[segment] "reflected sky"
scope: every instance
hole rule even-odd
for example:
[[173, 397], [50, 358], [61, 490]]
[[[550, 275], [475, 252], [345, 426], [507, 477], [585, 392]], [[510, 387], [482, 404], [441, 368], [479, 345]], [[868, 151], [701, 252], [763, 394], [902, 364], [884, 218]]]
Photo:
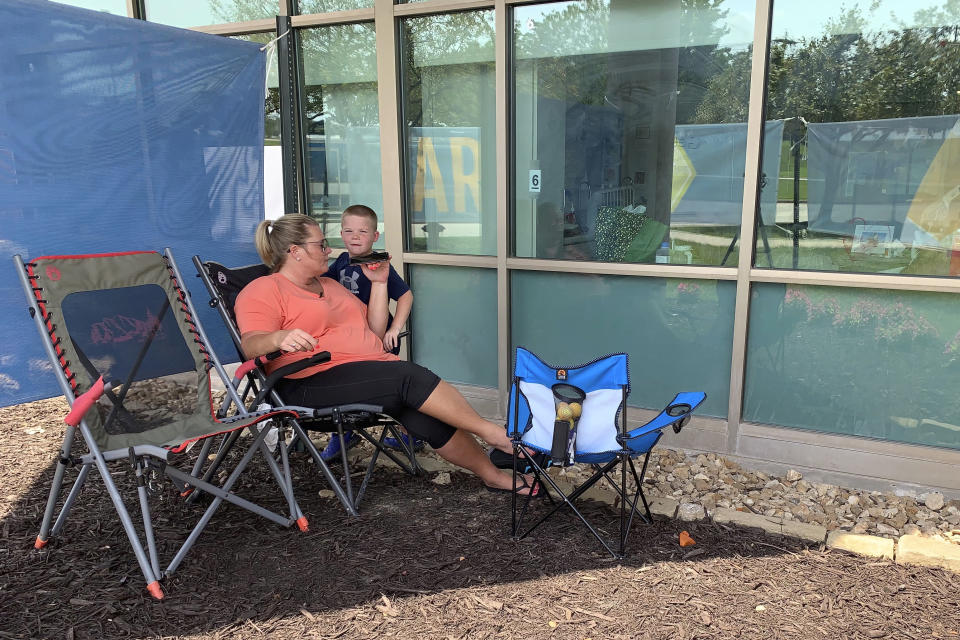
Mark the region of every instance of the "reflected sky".
[[[784, 0], [780, 2], [774, 2], [773, 13], [772, 39], [785, 38], [796, 39], [855, 32], [871, 32], [893, 29], [930, 26], [929, 21], [918, 19], [917, 13], [930, 10], [946, 12], [946, 3], [926, 0], [873, 0], [839, 4], [834, 0], [807, 0], [800, 2], [793, 0]], [[855, 7], [863, 21], [863, 29], [853, 29], [839, 22], [839, 17]], [[958, 15], [952, 19], [957, 22]]]

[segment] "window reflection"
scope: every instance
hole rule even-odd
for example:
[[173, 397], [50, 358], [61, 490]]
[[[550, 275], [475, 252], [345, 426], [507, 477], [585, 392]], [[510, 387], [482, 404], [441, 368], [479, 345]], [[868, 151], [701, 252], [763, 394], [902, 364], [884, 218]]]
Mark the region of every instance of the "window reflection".
[[496, 253], [496, 153], [495, 126], [494, 11], [488, 10], [405, 19], [401, 24], [401, 54], [403, 61], [403, 111], [408, 245], [412, 250], [445, 253], [492, 255]]
[[297, 10], [300, 15], [350, 10], [373, 7], [373, 0], [299, 0]]
[[774, 3], [767, 116], [784, 120], [781, 162], [776, 181], [768, 181], [767, 191], [776, 191], [776, 224], [770, 226], [770, 251], [758, 247], [758, 265], [786, 268], [941, 275], [960, 275], [960, 112], [960, 16], [939, 2], [902, 2], [884, 0], [838, 5], [821, 2], [806, 3], [801, 13], [793, 3]]
[[[307, 183], [310, 215], [317, 218], [332, 246], [343, 247], [339, 232], [342, 211], [351, 204], [366, 204], [379, 214], [379, 231], [383, 230], [379, 113], [377, 93], [375, 35], [373, 23], [360, 23], [303, 30], [300, 43], [304, 63], [302, 100], [304, 115], [303, 129], [305, 133]], [[382, 248], [385, 240], [382, 234], [375, 247]]]
[[263, 0], [236, 2], [223, 2], [219, 0], [144, 0], [145, 16], [148, 21], [180, 27], [189, 27], [205, 25], [248, 21], [275, 17], [279, 11], [279, 3], [274, 0]]
[[[685, 280], [516, 270], [511, 272], [511, 338], [513, 346], [522, 346], [540, 354], [554, 366], [576, 366], [606, 354], [624, 352], [629, 354], [630, 377], [633, 382], [629, 405], [659, 410], [679, 389], [701, 389], [709, 395], [701, 413], [712, 416], [726, 416], [729, 389], [735, 284], [727, 281]], [[657, 362], [654, 375], [650, 365]]]
[[950, 390], [956, 385], [960, 371], [960, 323], [957, 318], [954, 294], [870, 290], [758, 283], [752, 289], [743, 415], [745, 420], [910, 443], [960, 448], [960, 402]]
[[[639, 4], [613, 0], [586, 0], [519, 7], [514, 12], [515, 99], [515, 254], [524, 257], [621, 262], [719, 264], [736, 261], [735, 240], [741, 217], [754, 3], [741, 0], [724, 0], [714, 3]], [[768, 123], [767, 136], [779, 136], [781, 123]], [[774, 172], [777, 158], [764, 156], [764, 165]]]

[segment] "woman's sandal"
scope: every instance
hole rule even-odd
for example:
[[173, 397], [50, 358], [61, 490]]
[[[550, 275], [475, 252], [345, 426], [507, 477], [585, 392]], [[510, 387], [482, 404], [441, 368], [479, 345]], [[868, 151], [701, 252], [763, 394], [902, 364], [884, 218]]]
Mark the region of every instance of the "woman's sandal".
[[[520, 483], [516, 490], [518, 496], [523, 497], [529, 495], [536, 498], [540, 493], [540, 483], [535, 482], [533, 486], [532, 486], [525, 476], [519, 476]], [[487, 491], [494, 493], [513, 493], [515, 489], [509, 488], [501, 488], [484, 485]], [[530, 490], [528, 494], [519, 493], [519, 492], [524, 489]]]

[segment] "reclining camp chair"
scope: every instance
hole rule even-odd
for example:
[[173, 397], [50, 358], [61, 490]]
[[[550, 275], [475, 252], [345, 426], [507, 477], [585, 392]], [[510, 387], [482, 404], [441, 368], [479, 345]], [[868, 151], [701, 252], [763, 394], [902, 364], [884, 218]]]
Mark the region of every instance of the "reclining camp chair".
[[[278, 443], [284, 453], [300, 444], [306, 449], [338, 498], [351, 515], [357, 515], [358, 506], [365, 492], [381, 452], [410, 475], [417, 475], [421, 471], [416, 459], [411, 438], [401, 438], [397, 421], [384, 413], [381, 406], [366, 404], [351, 404], [317, 409], [309, 420], [290, 418], [286, 420], [292, 428], [293, 438], [289, 444], [280, 439]], [[261, 264], [232, 268], [193, 256], [194, 265], [211, 298], [209, 304], [217, 309], [232, 338], [240, 358], [244, 357], [234, 312], [234, 305], [241, 290], [254, 279], [269, 274], [269, 269]], [[265, 404], [279, 406], [284, 403], [273, 387], [287, 372], [274, 372], [268, 378], [259, 367], [246, 372], [247, 378], [242, 395], [250, 408], [255, 409]], [[372, 444], [374, 449], [359, 489], [354, 488], [344, 436], [346, 431], [353, 431]], [[342, 481], [337, 479], [311, 439], [307, 435], [307, 431], [324, 432], [341, 439], [340, 456], [343, 467]], [[389, 434], [402, 446], [402, 458], [383, 444]], [[212, 473], [216, 467], [216, 460], [207, 474]]]
[[[296, 408], [278, 407], [275, 411], [245, 412], [234, 388], [208, 342], [169, 250], [164, 253], [146, 252], [40, 257], [25, 264], [18, 254], [14, 260], [36, 324], [62, 390], [71, 408], [36, 546], [42, 548], [60, 532], [92, 468], [99, 472], [143, 573], [150, 594], [159, 599], [164, 596], [158, 580], [174, 572], [218, 508], [225, 500], [286, 528], [295, 522], [305, 531], [308, 525], [294, 498], [288, 465], [281, 470], [263, 444], [267, 430], [256, 426], [263, 421], [284, 415], [301, 416]], [[212, 495], [212, 500], [167, 567], [161, 569], [148, 500], [165, 476], [182, 495], [195, 488]], [[225, 433], [237, 434], [246, 427], [254, 438], [221, 487], [174, 466], [191, 443]], [[262, 451], [290, 511], [281, 516], [233, 493], [232, 488], [257, 450]], [[129, 463], [136, 480], [146, 551], [109, 468]], [[228, 417], [215, 417], [210, 376], [218, 375], [241, 410]], [[76, 479], [53, 523], [67, 467], [79, 467]], [[87, 448], [87, 454], [74, 456], [72, 447], [78, 429]]]
[[[531, 501], [514, 493], [512, 500], [512, 533], [515, 539], [523, 538], [566, 505], [575, 514], [611, 555], [618, 559], [624, 556], [626, 540], [635, 516], [649, 523], [652, 518], [642, 485], [650, 453], [665, 428], [672, 427], [677, 434], [687, 422], [692, 412], [707, 397], [701, 392], [680, 393], [653, 419], [643, 426], [627, 431], [626, 400], [630, 389], [626, 354], [609, 355], [584, 365], [569, 368], [551, 367], [525, 349], [518, 347], [509, 403], [508, 432], [514, 443], [513, 469], [528, 467], [553, 501], [552, 509], [524, 530], [523, 520]], [[619, 544], [616, 550], [584, 516], [576, 505], [576, 500], [604, 477], [620, 497]], [[567, 494], [546, 471], [545, 456], [555, 465], [589, 464], [595, 473]], [[639, 474], [633, 460], [643, 455], [643, 464]], [[628, 485], [628, 468], [635, 490], [631, 492]], [[612, 473], [620, 465], [619, 483]]]

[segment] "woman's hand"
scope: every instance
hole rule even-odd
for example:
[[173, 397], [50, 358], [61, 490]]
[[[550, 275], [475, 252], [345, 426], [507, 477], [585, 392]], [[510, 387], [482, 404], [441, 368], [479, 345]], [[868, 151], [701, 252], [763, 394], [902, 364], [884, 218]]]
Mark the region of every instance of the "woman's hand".
[[317, 340], [310, 334], [300, 329], [293, 329], [274, 332], [274, 337], [276, 341], [276, 348], [285, 352], [306, 352], [313, 351], [317, 344]]
[[379, 282], [384, 283], [388, 280], [390, 268], [389, 267], [389, 257], [387, 260], [379, 262], [362, 264], [361, 267], [363, 274], [372, 282]]

